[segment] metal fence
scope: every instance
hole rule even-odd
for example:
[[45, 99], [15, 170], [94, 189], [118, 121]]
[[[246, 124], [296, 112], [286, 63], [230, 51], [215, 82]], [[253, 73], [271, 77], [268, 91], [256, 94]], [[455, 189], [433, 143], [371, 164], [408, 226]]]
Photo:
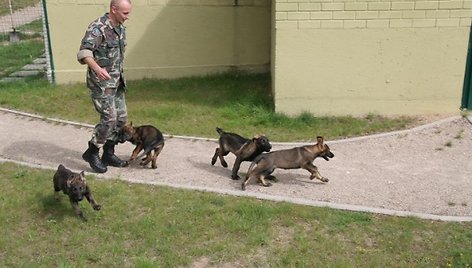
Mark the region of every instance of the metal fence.
[[[4, 0], [0, 0], [1, 5], [0, 14], [0, 32], [4, 37], [6, 36], [10, 37], [10, 35], [5, 35], [12, 33], [19, 32], [26, 35], [37, 34], [38, 30], [42, 33], [42, 21], [43, 15], [42, 2], [37, 0], [35, 1], [26, 1]], [[41, 27], [38, 29], [38, 23]], [[11, 37], [16, 38], [16, 35]]]
[[31, 55], [31, 62], [21, 68], [12, 73], [7, 70], [0, 70], [0, 74], [3, 74], [2, 80], [15, 80], [30, 76], [39, 76], [43, 74], [52, 82], [50, 63], [49, 46], [48, 44], [46, 19], [44, 15], [43, 0], [0, 0], [0, 44], [4, 47], [31, 40], [42, 41], [44, 47], [39, 55]]

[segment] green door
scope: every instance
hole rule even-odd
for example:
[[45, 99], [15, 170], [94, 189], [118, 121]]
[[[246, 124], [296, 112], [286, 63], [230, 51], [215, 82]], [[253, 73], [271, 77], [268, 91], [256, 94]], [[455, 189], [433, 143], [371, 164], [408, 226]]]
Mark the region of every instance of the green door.
[[472, 27], [471, 29], [469, 39], [467, 58], [465, 73], [464, 79], [464, 83], [462, 101], [461, 108], [464, 109], [472, 109], [472, 55]]

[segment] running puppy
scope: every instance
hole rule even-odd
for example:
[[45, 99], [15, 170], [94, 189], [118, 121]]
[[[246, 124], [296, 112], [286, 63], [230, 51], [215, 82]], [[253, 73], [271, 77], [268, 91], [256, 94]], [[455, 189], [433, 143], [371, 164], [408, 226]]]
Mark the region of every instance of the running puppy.
[[78, 203], [85, 197], [92, 206], [94, 210], [100, 210], [101, 206], [95, 201], [87, 184], [84, 175], [84, 170], [80, 173], [76, 173], [66, 168], [61, 164], [60, 164], [53, 178], [55, 197], [56, 200], [59, 200], [59, 192], [62, 190], [64, 194], [68, 195], [71, 204], [75, 212], [81, 219], [85, 221], [86, 219], [83, 214], [79, 207]]
[[[140, 165], [145, 166], [152, 162], [150, 166], [154, 169], [158, 168], [157, 167], [156, 162], [158, 156], [162, 150], [164, 146], [164, 138], [162, 133], [158, 129], [153, 126], [149, 125], [145, 125], [137, 127], [133, 127], [131, 122], [125, 125], [121, 130], [120, 135], [120, 142], [128, 141], [135, 145], [136, 145], [129, 160], [132, 161], [145, 155], [147, 156], [141, 160]], [[138, 156], [139, 153], [144, 150], [144, 152]]]
[[312, 162], [318, 157], [322, 157], [327, 161], [335, 156], [324, 142], [324, 138], [318, 135], [316, 144], [297, 147], [291, 149], [274, 151], [269, 153], [263, 154], [256, 158], [251, 164], [248, 170], [245, 181], [242, 184], [242, 190], [245, 190], [248, 183], [252, 178], [257, 178], [262, 185], [267, 187], [272, 185], [264, 180], [267, 179], [273, 180], [276, 178], [270, 174], [277, 168], [288, 169], [296, 169], [301, 168], [305, 169], [311, 173], [310, 178], [312, 180], [316, 178], [323, 182], [328, 182], [327, 178], [321, 176], [317, 168]]
[[233, 133], [225, 132], [223, 129], [216, 127], [216, 131], [220, 134], [219, 141], [219, 147], [215, 151], [214, 155], [210, 164], [214, 165], [218, 157], [223, 167], [228, 167], [228, 165], [224, 159], [224, 156], [228, 155], [229, 152], [233, 153], [236, 157], [236, 159], [232, 169], [232, 173], [231, 178], [235, 180], [241, 179], [237, 174], [239, 170], [241, 162], [246, 161], [252, 161], [259, 155], [264, 152], [269, 152], [272, 147], [267, 137], [263, 135], [258, 135], [251, 139], [244, 138], [237, 134]]

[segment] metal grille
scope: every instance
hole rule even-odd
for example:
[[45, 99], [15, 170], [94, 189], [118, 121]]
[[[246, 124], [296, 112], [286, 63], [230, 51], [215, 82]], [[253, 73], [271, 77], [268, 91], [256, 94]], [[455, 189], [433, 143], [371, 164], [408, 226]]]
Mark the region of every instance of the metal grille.
[[0, 0], [2, 8], [0, 10], [0, 33], [7, 33], [19, 31], [27, 34], [31, 34], [38, 30], [31, 24], [35, 22], [42, 21], [42, 5], [41, 1], [26, 1], [4, 0]]
[[4, 67], [5, 70], [0, 70], [0, 79], [4, 80], [16, 80], [31, 76], [46, 75], [51, 81], [50, 72], [48, 49], [45, 20], [43, 14], [43, 4], [41, 0], [0, 0], [0, 42], [3, 47], [9, 46], [16, 47], [13, 45], [30, 40], [42, 41], [39, 43], [44, 45], [41, 49], [41, 54], [31, 52], [31, 61], [20, 69], [13, 72]]

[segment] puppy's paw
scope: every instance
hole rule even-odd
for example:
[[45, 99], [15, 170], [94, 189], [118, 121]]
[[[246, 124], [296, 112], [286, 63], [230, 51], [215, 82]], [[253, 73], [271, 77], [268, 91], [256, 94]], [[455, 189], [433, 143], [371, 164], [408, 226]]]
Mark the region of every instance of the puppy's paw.
[[329, 182], [329, 179], [324, 177], [322, 177], [321, 180], [323, 182]]
[[265, 187], [269, 187], [273, 185], [272, 184], [268, 182], [265, 183], [259, 182], [259, 184]]
[[93, 206], [93, 209], [97, 211], [101, 210], [101, 205], [97, 204]]
[[221, 163], [223, 167], [227, 168], [228, 166], [229, 165], [225, 162], [223, 162]]
[[78, 215], [80, 220], [84, 221], [82, 222], [87, 222], [87, 218], [84, 218], [86, 217], [82, 214], [84, 213], [79, 213]]

